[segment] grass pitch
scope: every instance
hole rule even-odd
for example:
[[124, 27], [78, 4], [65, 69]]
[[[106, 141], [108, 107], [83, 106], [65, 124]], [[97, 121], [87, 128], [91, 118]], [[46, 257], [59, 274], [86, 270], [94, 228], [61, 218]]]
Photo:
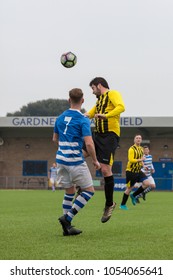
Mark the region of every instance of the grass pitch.
[[94, 196], [84, 209], [74, 218], [73, 224], [78, 228], [83, 230], [83, 233], [77, 236], [63, 236], [61, 227], [58, 221], [58, 217], [62, 215], [62, 210], [61, 206], [64, 192], [62, 189], [55, 192], [44, 190], [0, 190], [0, 259], [3, 260], [173, 260], [173, 254], [172, 248], [173, 244], [173, 192], [150, 192], [147, 196], [147, 201], [139, 200], [142, 202], [133, 207], [130, 198], [127, 204], [129, 208], [129, 211], [120, 210], [119, 207], [123, 193], [115, 191], [114, 196], [117, 206], [111, 218], [107, 223], [103, 224], [100, 221], [103, 211], [104, 203], [104, 191], [96, 191]]

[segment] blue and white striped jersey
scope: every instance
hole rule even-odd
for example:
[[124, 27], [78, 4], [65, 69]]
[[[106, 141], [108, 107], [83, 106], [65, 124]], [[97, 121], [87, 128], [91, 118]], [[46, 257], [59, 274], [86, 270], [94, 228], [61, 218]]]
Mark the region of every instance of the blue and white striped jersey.
[[70, 166], [77, 165], [78, 165], [84, 162], [84, 159], [82, 151], [83, 143], [85, 135], [86, 136], [91, 136], [90, 120], [82, 114], [79, 110], [69, 109], [68, 109], [59, 116], [56, 120], [54, 128], [54, 132], [58, 134], [59, 138], [59, 144], [58, 149], [56, 155], [56, 162], [62, 164]]
[[152, 155], [145, 155], [144, 154], [145, 158], [143, 162], [144, 162], [144, 167], [146, 167], [146, 169], [144, 168], [142, 168], [142, 170], [146, 175], [147, 176], [151, 176], [152, 175], [152, 171], [154, 168], [153, 164], [152, 163]]
[[55, 167], [51, 167], [49, 170], [50, 174], [50, 178], [54, 178], [54, 180], [57, 176], [57, 168]]

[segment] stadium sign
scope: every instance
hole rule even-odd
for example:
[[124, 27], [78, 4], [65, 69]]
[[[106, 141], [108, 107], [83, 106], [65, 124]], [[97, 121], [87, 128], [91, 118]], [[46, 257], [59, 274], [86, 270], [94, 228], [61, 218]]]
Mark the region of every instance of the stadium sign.
[[[41, 117], [37, 116], [33, 117], [27, 116], [29, 117], [0, 117], [0, 127], [53, 127], [55, 123], [57, 117], [51, 116], [46, 117], [46, 116]], [[120, 119], [120, 123], [121, 127], [173, 127], [173, 117], [123, 117]], [[91, 126], [94, 126], [94, 119], [92, 119], [91, 122]]]
[[53, 127], [55, 123], [56, 117], [6, 117], [4, 118], [0, 118], [0, 126], [3, 127], [3, 126], [6, 127], [6, 126], [11, 127]]

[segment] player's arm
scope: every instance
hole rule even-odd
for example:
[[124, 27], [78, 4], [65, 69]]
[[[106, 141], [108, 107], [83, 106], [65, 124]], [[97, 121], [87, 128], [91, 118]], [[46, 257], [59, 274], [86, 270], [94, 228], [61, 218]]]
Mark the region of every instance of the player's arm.
[[85, 116], [89, 117], [90, 119], [94, 118], [96, 110], [96, 104], [94, 107], [87, 112], [86, 111]]
[[91, 156], [93, 164], [94, 165], [96, 169], [100, 169], [100, 165], [97, 159], [95, 149], [94, 143], [92, 137], [92, 136], [85, 136], [84, 139], [87, 151], [90, 156]]
[[134, 151], [131, 147], [128, 152], [128, 160], [132, 163], [142, 162], [141, 163], [143, 166], [143, 161], [145, 158], [146, 157], [142, 157], [138, 159], [137, 160], [134, 156]]
[[113, 104], [115, 108], [111, 111], [105, 115], [107, 119], [108, 118], [113, 117], [118, 115], [125, 111], [125, 105], [121, 95], [118, 91], [110, 91], [109, 94], [109, 98], [112, 103]]
[[155, 173], [155, 170], [153, 164], [151, 164], [151, 173]]
[[52, 139], [54, 143], [58, 144], [59, 140], [59, 136], [55, 131], [53, 134], [53, 138]]
[[58, 120], [57, 118], [54, 126], [53, 137], [52, 139], [55, 144], [58, 144], [59, 142], [59, 136], [58, 123], [57, 124]]

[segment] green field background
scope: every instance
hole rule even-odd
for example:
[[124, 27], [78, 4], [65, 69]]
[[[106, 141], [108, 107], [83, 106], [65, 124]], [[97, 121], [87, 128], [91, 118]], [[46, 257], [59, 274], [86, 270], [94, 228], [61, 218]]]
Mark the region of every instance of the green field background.
[[147, 200], [143, 201], [135, 206], [132, 205], [130, 199], [127, 204], [129, 211], [124, 211], [119, 209], [120, 204], [123, 192], [114, 192], [114, 196], [117, 206], [110, 220], [103, 225], [100, 221], [104, 206], [104, 191], [96, 191], [94, 196], [84, 209], [75, 217], [73, 223], [75, 227], [80, 229], [84, 232], [77, 236], [63, 236], [61, 227], [58, 222], [58, 217], [62, 215], [62, 202], [64, 191], [58, 190], [54, 192], [46, 190], [0, 190], [0, 259], [3, 260], [173, 260], [173, 192], [152, 192], [147, 195]]

